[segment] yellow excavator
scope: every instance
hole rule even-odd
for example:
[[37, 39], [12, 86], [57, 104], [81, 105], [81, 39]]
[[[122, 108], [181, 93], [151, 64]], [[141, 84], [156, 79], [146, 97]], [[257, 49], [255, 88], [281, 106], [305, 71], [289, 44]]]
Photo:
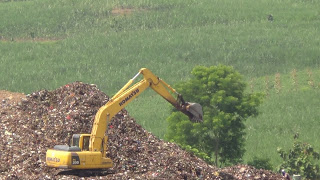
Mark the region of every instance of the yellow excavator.
[[[74, 134], [72, 137], [70, 146], [66, 145], [57, 145], [52, 149], [48, 149], [46, 153], [46, 162], [47, 166], [56, 168], [71, 169], [105, 169], [113, 167], [113, 163], [110, 158], [106, 157], [108, 136], [106, 135], [108, 124], [113, 117], [127, 105], [145, 90], [150, 87], [170, 103], [177, 109], [185, 114], [194, 122], [202, 122], [203, 111], [201, 105], [197, 103], [193, 103], [185, 102], [180, 94], [163, 80], [156, 76], [149, 70], [143, 67], [140, 71], [103, 106], [98, 111], [95, 116], [94, 123], [92, 129], [91, 134]], [[135, 84], [130, 86], [140, 74], [143, 75], [143, 79]], [[176, 94], [177, 98], [176, 98], [171, 94]]]

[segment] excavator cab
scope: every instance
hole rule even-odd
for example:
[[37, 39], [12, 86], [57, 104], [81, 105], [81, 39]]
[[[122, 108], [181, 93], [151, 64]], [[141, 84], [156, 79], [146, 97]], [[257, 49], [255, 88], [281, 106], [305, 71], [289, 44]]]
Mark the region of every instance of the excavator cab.
[[89, 151], [89, 146], [90, 134], [73, 134], [70, 144], [70, 146], [66, 145], [55, 145], [54, 148], [55, 150], [66, 151], [72, 152], [81, 151]]
[[76, 147], [80, 148], [81, 151], [89, 151], [89, 144], [90, 138], [90, 134], [73, 134], [73, 136], [71, 140], [70, 147]]

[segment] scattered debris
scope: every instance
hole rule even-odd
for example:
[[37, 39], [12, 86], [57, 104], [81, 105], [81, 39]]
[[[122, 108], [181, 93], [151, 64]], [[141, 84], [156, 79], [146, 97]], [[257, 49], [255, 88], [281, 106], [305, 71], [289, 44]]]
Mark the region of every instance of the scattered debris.
[[1, 137], [0, 150], [0, 179], [104, 179], [222, 179], [282, 179], [281, 174], [277, 174], [270, 171], [262, 170], [258, 170], [249, 166], [241, 165], [220, 169], [213, 166], [209, 165], [199, 158], [183, 150], [176, 144], [163, 141], [144, 129], [131, 117], [125, 109], [118, 113], [115, 117], [109, 124], [108, 133], [109, 137], [108, 148], [108, 155], [114, 162], [114, 167], [108, 170], [99, 172], [71, 171], [49, 168], [45, 164], [45, 154], [47, 149], [59, 144], [68, 144], [73, 133], [90, 133], [95, 113], [103, 105], [108, 101], [109, 97], [97, 88], [96, 85], [85, 84], [80, 82], [73, 82], [53, 91], [42, 90], [28, 95], [19, 102], [1, 101], [0, 108], [1, 121], [0, 133]]

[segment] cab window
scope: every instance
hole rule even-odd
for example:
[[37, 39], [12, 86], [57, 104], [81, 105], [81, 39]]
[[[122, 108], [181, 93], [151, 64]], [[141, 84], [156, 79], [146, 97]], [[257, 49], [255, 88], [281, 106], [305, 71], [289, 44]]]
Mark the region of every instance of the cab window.
[[80, 136], [78, 135], [73, 135], [72, 140], [71, 146], [75, 146], [79, 147], [79, 140]]
[[89, 151], [89, 144], [90, 136], [84, 136], [83, 139], [83, 147], [82, 145], [83, 149], [82, 147], [83, 151]]

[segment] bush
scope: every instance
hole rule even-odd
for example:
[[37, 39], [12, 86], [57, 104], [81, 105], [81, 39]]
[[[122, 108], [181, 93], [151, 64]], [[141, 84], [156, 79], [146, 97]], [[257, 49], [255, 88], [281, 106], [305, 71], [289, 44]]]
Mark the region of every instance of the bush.
[[273, 167], [272, 166], [269, 158], [260, 158], [255, 156], [253, 160], [248, 162], [248, 165], [252, 166], [258, 169], [273, 170]]
[[309, 144], [304, 142], [298, 141], [298, 137], [296, 136], [294, 141], [293, 146], [288, 152], [285, 152], [282, 148], [278, 148], [277, 150], [283, 160], [282, 164], [278, 167], [279, 172], [282, 169], [286, 169], [289, 174], [299, 174], [308, 179], [316, 179], [320, 177], [319, 170], [319, 153], [315, 151], [313, 147]]

